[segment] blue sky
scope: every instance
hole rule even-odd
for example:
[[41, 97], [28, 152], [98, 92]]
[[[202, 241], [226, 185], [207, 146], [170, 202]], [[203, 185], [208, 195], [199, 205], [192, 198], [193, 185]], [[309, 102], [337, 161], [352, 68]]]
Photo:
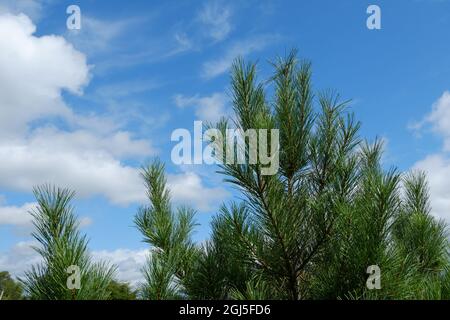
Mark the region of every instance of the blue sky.
[[[147, 250], [132, 222], [137, 207], [145, 201], [143, 186], [138, 176], [138, 168], [157, 156], [166, 162], [174, 203], [188, 203], [198, 211], [197, 219], [200, 225], [195, 237], [199, 242], [208, 236], [208, 223], [220, 204], [236, 197], [235, 192], [222, 183], [222, 179], [210, 165], [176, 166], [171, 162], [170, 153], [175, 143], [170, 141], [171, 132], [177, 128], [193, 129], [193, 120], [214, 120], [230, 113], [229, 88], [229, 65], [238, 54], [248, 61], [257, 61], [260, 79], [267, 80], [272, 70], [268, 62], [296, 47], [300, 57], [312, 61], [314, 86], [318, 90], [334, 89], [345, 99], [352, 99], [352, 108], [362, 125], [361, 135], [370, 139], [381, 137], [386, 142], [385, 167], [396, 166], [401, 170], [422, 169], [428, 172], [434, 215], [450, 220], [450, 163], [450, 0], [363, 1], [357, 0], [328, 1], [186, 1], [0, 0], [0, 269], [8, 269], [17, 275], [38, 258], [29, 250], [31, 225], [27, 211], [33, 206], [32, 186], [49, 182], [77, 190], [76, 211], [82, 220], [83, 230], [91, 238], [90, 247], [95, 255], [118, 263], [124, 280], [135, 281]], [[82, 30], [68, 30], [66, 8], [74, 3], [81, 8]], [[366, 27], [367, 7], [376, 3], [381, 9], [381, 30], [370, 30]]]

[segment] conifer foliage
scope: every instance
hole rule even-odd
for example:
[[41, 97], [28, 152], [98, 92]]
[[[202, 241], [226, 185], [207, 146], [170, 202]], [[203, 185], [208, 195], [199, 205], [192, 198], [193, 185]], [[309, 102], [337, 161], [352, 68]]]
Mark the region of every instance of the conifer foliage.
[[156, 160], [152, 165], [142, 170], [142, 176], [145, 182], [150, 205], [141, 208], [135, 217], [135, 224], [144, 236], [144, 241], [150, 245], [152, 254], [148, 259], [143, 271], [145, 280], [140, 290], [142, 298], [155, 300], [172, 299], [178, 299], [186, 296], [184, 280], [189, 272], [197, 252], [191, 237], [195, 225], [193, 209], [185, 207], [180, 207], [174, 210], [172, 206], [169, 192], [166, 186], [166, 180], [164, 172], [164, 165]]
[[[151, 250], [142, 272], [144, 280], [137, 293], [143, 299], [437, 299], [450, 299], [450, 266], [448, 237], [445, 224], [432, 218], [426, 176], [420, 172], [401, 173], [395, 168], [386, 169], [382, 164], [382, 144], [380, 140], [369, 142], [359, 136], [360, 124], [349, 109], [348, 103], [331, 91], [317, 92], [313, 91], [311, 63], [297, 60], [296, 51], [273, 62], [274, 74], [268, 81], [258, 82], [256, 65], [238, 59], [233, 65], [231, 75], [231, 95], [235, 116], [207, 126], [219, 130], [225, 137], [227, 129], [256, 130], [258, 135], [267, 130], [279, 130], [279, 145], [274, 150], [270, 139], [266, 140], [271, 158], [278, 154], [279, 171], [271, 176], [263, 173], [264, 164], [259, 157], [256, 162], [249, 147], [250, 139], [243, 138], [243, 145], [233, 141], [213, 139], [215, 156], [220, 160], [219, 171], [225, 181], [240, 193], [238, 200], [223, 204], [212, 220], [210, 238], [199, 245], [191, 237], [196, 226], [194, 209], [183, 206], [175, 207], [172, 202], [165, 175], [165, 167], [158, 159], [142, 170], [141, 175], [145, 183], [149, 203], [139, 209], [133, 221]], [[87, 240], [80, 232], [71, 204], [73, 193], [67, 190], [45, 186], [34, 189], [38, 205], [33, 213], [35, 230], [33, 234], [39, 245], [36, 249], [44, 261], [27, 272], [22, 282], [27, 296], [33, 299], [108, 299], [114, 269], [104, 264], [93, 263], [87, 251]], [[67, 290], [67, 268], [72, 265], [79, 266], [81, 271], [81, 289]], [[226, 153], [243, 147], [244, 160], [228, 161]], [[377, 271], [375, 287], [370, 282], [372, 269]]]
[[[108, 299], [110, 294], [108, 287], [114, 275], [114, 268], [108, 266], [104, 263], [94, 263], [87, 249], [88, 241], [86, 237], [79, 232], [79, 224], [74, 213], [71, 203], [74, 193], [66, 189], [62, 189], [46, 185], [33, 189], [38, 205], [32, 213], [35, 230], [32, 235], [39, 245], [35, 247], [36, 252], [40, 255], [43, 261], [39, 264], [32, 267], [21, 280], [27, 296], [31, 299], [46, 300], [99, 300]], [[71, 275], [70, 266], [78, 266], [80, 273], [79, 288], [68, 287], [68, 280]]]
[[[431, 217], [425, 176], [419, 172], [403, 175], [394, 168], [387, 170], [381, 165], [382, 143], [378, 140], [371, 144], [359, 136], [360, 124], [349, 110], [348, 103], [332, 92], [314, 93], [311, 82], [311, 63], [296, 60], [296, 52], [274, 62], [274, 76], [267, 82], [257, 82], [256, 65], [237, 60], [232, 67], [231, 87], [235, 117], [231, 120], [224, 119], [215, 126], [224, 136], [227, 128], [250, 129], [279, 129], [279, 169], [277, 175], [263, 175], [261, 162], [250, 163], [249, 141], [245, 139], [245, 163], [225, 161], [226, 150], [238, 148], [235, 141], [216, 141], [216, 155], [222, 162], [219, 171], [241, 194], [242, 201], [225, 204], [213, 219], [211, 237], [203, 246], [195, 248], [189, 237], [193, 227], [192, 215], [182, 211], [172, 214], [163, 176], [163, 168], [158, 162], [143, 172], [152, 206], [138, 214], [137, 222], [147, 241], [153, 245], [154, 253], [146, 271], [148, 292], [165, 292], [160, 298], [235, 299], [433, 299], [449, 298], [449, 271], [448, 243], [445, 225]], [[367, 287], [369, 266], [380, 270], [380, 288]], [[272, 88], [274, 93], [270, 100], [266, 97]], [[164, 285], [159, 291], [155, 290], [158, 285]]]

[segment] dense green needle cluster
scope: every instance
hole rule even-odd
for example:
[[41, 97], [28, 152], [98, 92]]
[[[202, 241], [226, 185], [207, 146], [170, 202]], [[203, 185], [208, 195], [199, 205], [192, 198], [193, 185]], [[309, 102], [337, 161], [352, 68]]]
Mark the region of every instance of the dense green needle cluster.
[[[70, 202], [75, 194], [65, 189], [58, 189], [47, 185], [33, 189], [38, 204], [35, 210], [31, 213], [34, 219], [35, 231], [32, 235], [39, 244], [35, 249], [39, 253], [43, 260], [41, 264], [32, 267], [21, 280], [27, 295], [30, 299], [51, 300], [83, 300], [96, 299], [101, 300], [109, 298], [110, 292], [108, 288], [113, 278], [114, 268], [108, 266], [104, 263], [93, 263], [87, 249], [88, 240], [78, 231], [79, 223], [76, 219]], [[69, 266], [78, 266], [80, 273], [80, 287], [71, 289], [67, 284], [68, 279], [71, 275], [68, 271]]]
[[143, 271], [144, 272], [145, 282], [141, 289], [142, 297], [146, 299], [178, 299], [184, 297], [183, 286], [183, 281], [195, 260], [197, 250], [191, 239], [191, 235], [195, 226], [194, 219], [194, 211], [185, 207], [180, 207], [174, 213], [171, 205], [169, 192], [166, 187], [166, 180], [164, 174], [164, 165], [157, 161], [141, 173], [147, 188], [147, 195], [152, 205], [141, 208], [135, 218], [135, 223], [144, 236], [144, 241], [152, 246], [152, 252]]

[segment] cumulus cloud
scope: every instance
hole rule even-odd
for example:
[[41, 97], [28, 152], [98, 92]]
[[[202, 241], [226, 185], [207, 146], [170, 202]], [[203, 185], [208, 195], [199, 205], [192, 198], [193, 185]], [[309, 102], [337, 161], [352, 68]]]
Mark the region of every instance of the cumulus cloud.
[[[28, 235], [32, 227], [32, 217], [31, 212], [35, 211], [37, 204], [36, 202], [29, 202], [19, 206], [11, 205], [4, 205], [0, 202], [0, 225], [8, 225], [21, 228], [26, 231], [24, 234]], [[79, 224], [80, 228], [86, 227], [92, 224], [93, 222], [92, 218], [88, 217], [81, 217], [79, 220]]]
[[195, 110], [195, 114], [199, 120], [205, 121], [216, 122], [222, 117], [227, 116], [227, 99], [225, 95], [221, 93], [215, 93], [209, 96], [201, 96], [197, 95], [193, 96], [186, 96], [179, 94], [174, 97], [175, 104], [180, 108], [193, 107]]
[[64, 104], [61, 95], [63, 89], [79, 95], [89, 80], [89, 68], [86, 62], [86, 57], [75, 49], [61, 37], [51, 36], [35, 37], [36, 27], [28, 17], [22, 14], [17, 15], [3, 14], [0, 18], [0, 67], [1, 71], [0, 76], [0, 134], [3, 138], [25, 133], [27, 126], [31, 121], [41, 119], [47, 116], [70, 116], [71, 110]]
[[[46, 183], [67, 187], [76, 191], [78, 196], [85, 197], [96, 195], [103, 195], [114, 204], [125, 205], [132, 203], [142, 203], [146, 201], [145, 190], [137, 168], [123, 165], [117, 160], [106, 153], [84, 151], [79, 148], [79, 153], [55, 149], [49, 154], [49, 150], [43, 149], [38, 145], [16, 146], [0, 146], [0, 186], [19, 191], [30, 191], [33, 186]], [[219, 201], [225, 198], [227, 194], [222, 188], [209, 188], [204, 185], [200, 177], [193, 173], [170, 175], [169, 186], [172, 191], [174, 201], [181, 203], [185, 202], [190, 204], [198, 210], [207, 210]]]
[[[135, 138], [131, 132], [124, 130], [110, 118], [101, 116], [94, 113], [87, 115], [79, 114], [65, 103], [63, 96], [64, 90], [80, 96], [90, 80], [90, 70], [85, 55], [77, 50], [63, 38], [58, 36], [35, 36], [36, 27], [26, 15], [0, 14], [0, 103], [0, 187], [13, 191], [30, 192], [33, 186], [48, 183], [73, 189], [79, 197], [104, 196], [112, 203], [123, 205], [146, 202], [145, 191], [137, 168], [123, 163], [127, 159], [140, 159], [156, 154], [149, 140]], [[182, 180], [173, 175], [172, 182], [174, 200], [191, 202], [195, 208], [201, 210], [208, 208], [225, 193], [220, 189], [208, 188], [202, 183], [201, 178], [193, 174], [187, 177], [197, 193], [187, 192], [182, 185]], [[199, 102], [198, 114], [207, 121], [222, 112], [224, 97], [218, 94], [208, 97], [198, 97], [198, 102], [191, 99], [183, 103]], [[18, 212], [26, 208], [24, 206], [4, 208], [2, 217], [14, 225], [29, 218], [22, 214], [15, 214], [14, 219], [10, 218], [11, 212]], [[57, 126], [51, 121], [58, 116], [67, 126]], [[211, 194], [211, 198], [199, 197], [199, 194]]]
[[[98, 262], [103, 261], [113, 265], [117, 266], [117, 271], [116, 276], [119, 281], [128, 282], [135, 288], [143, 279], [140, 271], [144, 264], [149, 253], [149, 249], [139, 249], [135, 250], [127, 249], [119, 249], [115, 250], [100, 250], [92, 252], [92, 257], [94, 262]], [[0, 270], [7, 270], [15, 277], [22, 277], [26, 271], [30, 269], [32, 265], [38, 264], [42, 262], [41, 258], [32, 247], [39, 244], [35, 241], [24, 241], [16, 244], [6, 252], [0, 254]]]
[[50, 154], [55, 150], [59, 152], [74, 153], [102, 153], [109, 154], [118, 158], [142, 157], [154, 154], [155, 152], [149, 142], [143, 139], [133, 139], [131, 133], [126, 131], [117, 131], [109, 134], [103, 135], [97, 132], [93, 132], [89, 130], [77, 130], [70, 132], [58, 130], [56, 127], [42, 127], [32, 132], [32, 136], [27, 141], [28, 147], [44, 150]]
[[[18, 6], [12, 11], [9, 0], [7, 8], [2, 0], [0, 7], [0, 188], [10, 191], [30, 192], [33, 186], [48, 183], [73, 189], [79, 197], [103, 196], [115, 204], [141, 203], [146, 201], [145, 190], [139, 174], [139, 169], [124, 162], [129, 159], [143, 158], [155, 154], [154, 149], [149, 141], [137, 138], [110, 118], [93, 113], [88, 115], [78, 113], [76, 109], [66, 104], [63, 97], [65, 93], [81, 96], [91, 79], [91, 69], [84, 54], [76, 49], [62, 37], [53, 35], [36, 36], [36, 27], [28, 16], [22, 13], [15, 15], [10, 12], [24, 12], [24, 8]], [[174, 202], [188, 204], [201, 211], [209, 210], [228, 195], [224, 189], [206, 186], [198, 174], [188, 173], [169, 175], [168, 180]], [[148, 250], [117, 249], [113, 251], [96, 251], [92, 253], [95, 260], [108, 260], [119, 266], [118, 273], [119, 279], [136, 284], [141, 277], [139, 270], [144, 263]], [[18, 277], [33, 264], [39, 263], [41, 259], [31, 247], [36, 242], [29, 241], [18, 243], [5, 253], [0, 253], [0, 270], [8, 270]], [[18, 227], [29, 227], [31, 222], [29, 211], [33, 209], [35, 202], [9, 206], [0, 195], [0, 225], [10, 225]], [[112, 32], [99, 35], [99, 51], [107, 48], [111, 40], [120, 35], [123, 25], [116, 25]], [[88, 30], [100, 25], [98, 21], [86, 20], [85, 25]], [[221, 98], [217, 96], [211, 100], [201, 100], [205, 106], [216, 101], [220, 108]], [[92, 224], [92, 218], [84, 217], [79, 220], [82, 227]], [[211, 117], [206, 110], [198, 113]], [[117, 88], [105, 87], [106, 92]], [[84, 38], [86, 44], [93, 39]], [[124, 90], [119, 95], [128, 95]], [[147, 91], [151, 87], [140, 88]]]
[[144, 192], [137, 168], [122, 165], [120, 161], [103, 151], [93, 152], [85, 151], [78, 149], [79, 153], [74, 151], [43, 149], [33, 143], [26, 145], [0, 145], [0, 186], [13, 190], [26, 192], [31, 190], [33, 186], [48, 183], [69, 188], [76, 191], [78, 196], [85, 197], [97, 195], [103, 195], [115, 204], [126, 204], [144, 199]]
[[136, 250], [124, 249], [116, 249], [118, 250], [109, 251], [107, 250], [95, 251], [92, 253], [94, 261], [106, 261], [117, 266], [117, 278], [121, 281], [128, 282], [131, 286], [136, 287], [139, 283], [143, 281], [143, 277], [141, 271], [143, 267], [150, 252], [148, 249], [140, 249]]
[[32, 247], [38, 244], [36, 241], [23, 241], [16, 244], [6, 252], [0, 254], [0, 270], [4, 270], [9, 272], [15, 277], [20, 277], [24, 275], [25, 271], [29, 270], [32, 265], [38, 264], [42, 262], [42, 258], [38, 255]]
[[413, 169], [421, 170], [426, 173], [430, 189], [430, 198], [432, 205], [432, 211], [435, 216], [439, 218], [444, 219], [450, 222], [450, 159], [443, 154], [434, 154], [428, 156], [424, 159], [417, 162], [413, 167]]
[[230, 195], [225, 189], [218, 187], [209, 188], [204, 185], [200, 176], [193, 172], [186, 172], [178, 175], [168, 175], [168, 186], [175, 202], [182, 204], [188, 204], [201, 211], [206, 211], [211, 210]]
[[20, 206], [0, 206], [0, 225], [30, 226], [31, 225], [32, 217], [29, 212], [34, 209], [37, 203], [26, 203]]
[[[0, 96], [0, 186], [6, 189], [29, 192], [33, 186], [45, 183], [52, 183], [73, 189], [81, 196], [103, 195], [114, 203], [126, 204], [144, 199], [144, 191], [136, 168], [124, 165], [122, 159], [152, 155], [154, 151], [149, 142], [141, 139], [135, 139], [131, 133], [123, 130], [118, 130], [110, 120], [94, 115], [85, 116], [77, 114], [65, 104], [61, 94], [66, 90], [74, 94], [82, 94], [83, 87], [89, 82], [90, 75], [86, 57], [63, 38], [56, 36], [35, 36], [36, 27], [28, 17], [24, 15], [1, 14], [0, 19]], [[77, 127], [71, 131], [62, 130], [50, 125], [32, 126], [37, 120], [44, 121], [56, 116], [62, 118], [72, 127]]]

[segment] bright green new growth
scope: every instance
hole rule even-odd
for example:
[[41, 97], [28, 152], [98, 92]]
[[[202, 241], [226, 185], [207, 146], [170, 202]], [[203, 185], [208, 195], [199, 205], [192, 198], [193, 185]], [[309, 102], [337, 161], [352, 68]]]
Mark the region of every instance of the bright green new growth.
[[[431, 218], [425, 177], [421, 172], [402, 176], [396, 169], [384, 170], [381, 165], [382, 144], [379, 140], [372, 144], [362, 141], [358, 135], [360, 125], [337, 95], [329, 92], [314, 94], [311, 83], [311, 67], [309, 63], [296, 61], [295, 52], [274, 63], [275, 73], [269, 84], [273, 84], [274, 94], [272, 101], [266, 100], [266, 86], [256, 81], [256, 66], [237, 60], [232, 69], [232, 94], [235, 117], [232, 123], [224, 119], [216, 127], [225, 136], [226, 128], [253, 129], [278, 129], [280, 134], [280, 167], [277, 175], [269, 176], [261, 174], [262, 163], [250, 164], [247, 143], [246, 164], [231, 164], [224, 161], [219, 172], [242, 193], [243, 202], [224, 205], [213, 221], [211, 239], [199, 248], [193, 246], [190, 236], [193, 227], [192, 214], [172, 213], [162, 165], [158, 162], [143, 172], [152, 206], [140, 212], [135, 221], [154, 251], [146, 268], [146, 298], [253, 299], [448, 299], [450, 291], [448, 244], [444, 224]], [[381, 289], [370, 290], [366, 285], [369, 277], [367, 268], [374, 265], [381, 269]], [[225, 161], [225, 151], [239, 147], [226, 141], [217, 141], [216, 156]], [[180, 233], [180, 223], [188, 226]]]
[[141, 172], [146, 185], [148, 197], [151, 205], [141, 208], [135, 218], [135, 223], [144, 236], [144, 241], [152, 246], [151, 253], [143, 270], [145, 282], [140, 289], [141, 296], [145, 299], [153, 299], [157, 300], [168, 299], [179, 299], [186, 295], [184, 279], [189, 274], [191, 265], [196, 253], [191, 237], [192, 232], [195, 226], [194, 217], [194, 211], [185, 207], [181, 207], [173, 211], [169, 193], [166, 187], [166, 180], [164, 174], [164, 165], [157, 161]]
[[[42, 258], [43, 262], [32, 267], [21, 281], [28, 297], [32, 299], [49, 300], [65, 300], [108, 299], [110, 293], [108, 287], [113, 277], [114, 269], [103, 263], [93, 263], [87, 249], [88, 239], [78, 231], [79, 225], [70, 203], [75, 194], [66, 189], [61, 189], [48, 186], [43, 186], [33, 189], [38, 204], [35, 210], [31, 212], [35, 229], [32, 235], [39, 242], [39, 246], [34, 248]], [[67, 281], [71, 274], [66, 271], [71, 266], [79, 266], [81, 275], [80, 280], [80, 289], [68, 289]]]

